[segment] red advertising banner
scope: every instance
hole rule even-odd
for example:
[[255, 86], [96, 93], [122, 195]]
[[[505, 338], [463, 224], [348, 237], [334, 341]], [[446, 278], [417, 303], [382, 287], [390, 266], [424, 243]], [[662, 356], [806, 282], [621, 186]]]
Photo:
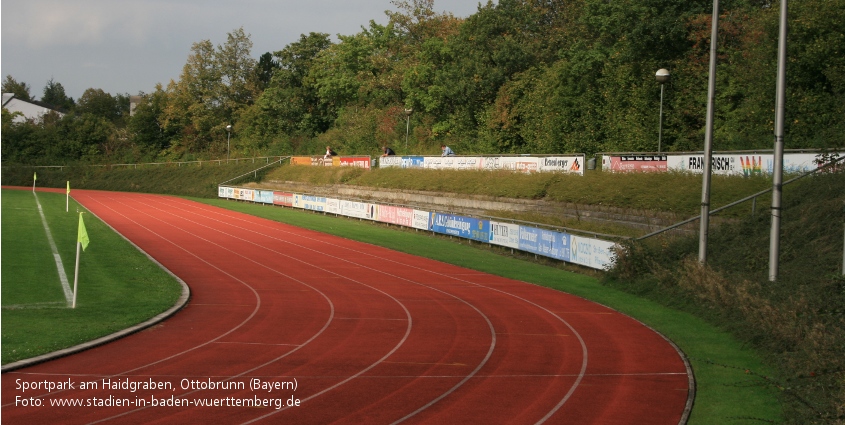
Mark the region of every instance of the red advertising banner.
[[408, 227], [412, 227], [414, 223], [414, 209], [385, 205], [380, 205], [379, 210], [378, 221], [400, 225]]
[[282, 192], [273, 192], [273, 204], [276, 205], [289, 206], [293, 206], [294, 195], [292, 193]]
[[610, 156], [610, 171], [615, 172], [665, 172], [668, 170], [667, 163], [667, 157], [664, 155], [633, 155], [629, 156]]

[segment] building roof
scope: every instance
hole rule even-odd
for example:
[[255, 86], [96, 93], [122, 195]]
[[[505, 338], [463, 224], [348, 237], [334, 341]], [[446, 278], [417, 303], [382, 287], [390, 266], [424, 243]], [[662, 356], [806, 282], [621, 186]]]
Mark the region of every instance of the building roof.
[[19, 112], [23, 115], [17, 116], [12, 121], [16, 123], [21, 123], [29, 120], [36, 121], [41, 120], [44, 115], [52, 111], [56, 113], [60, 116], [64, 116], [64, 114], [46, 107], [35, 104], [30, 102], [15, 98], [13, 93], [2, 93], [2, 107], [6, 109], [10, 112]]

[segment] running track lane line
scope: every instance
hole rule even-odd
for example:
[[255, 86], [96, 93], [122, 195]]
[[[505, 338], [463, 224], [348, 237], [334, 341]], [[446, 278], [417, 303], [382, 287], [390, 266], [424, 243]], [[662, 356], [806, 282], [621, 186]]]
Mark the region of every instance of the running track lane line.
[[[307, 265], [320, 270], [326, 273], [333, 274], [339, 277], [344, 278], [383, 293], [392, 299], [404, 309], [407, 319], [407, 324], [405, 333], [399, 343], [383, 357], [365, 369], [350, 377], [343, 381], [316, 394], [301, 400], [303, 402], [323, 394], [346, 383], [368, 371], [380, 363], [391, 355], [403, 345], [411, 331], [412, 323], [412, 319], [410, 313], [404, 305], [393, 297], [371, 286], [323, 268], [318, 267], [312, 264]], [[253, 262], [260, 266], [268, 268], [281, 274], [281, 273], [263, 264], [257, 263], [252, 259], [209, 240], [198, 236], [197, 238], [209, 244], [217, 246], [247, 261]], [[225, 381], [231, 380], [244, 375], [273, 363], [288, 355], [289, 353], [265, 363], [228, 378]], [[140, 408], [122, 414], [102, 419], [91, 423], [98, 423], [114, 419], [142, 410], [147, 408]], [[160, 221], [164, 225], [174, 226], [168, 223], [164, 223], [160, 218], [147, 214], [151, 219]], [[201, 226], [206, 227], [210, 230], [226, 234], [218, 229], [196, 223]], [[244, 423], [252, 423], [271, 415], [266, 415], [246, 422]], [[189, 395], [198, 391], [198, 390], [179, 395], [182, 397]], [[274, 252], [275, 254], [290, 257], [280, 252]], [[172, 215], [172, 213], [159, 209], [163, 213]], [[237, 239], [241, 239], [234, 235], [225, 234]], [[273, 413], [288, 409], [286, 408], [277, 410]], [[329, 325], [328, 321], [321, 332]], [[298, 350], [301, 346], [291, 351], [292, 352]], [[311, 338], [316, 338], [320, 333]]]
[[[574, 328], [565, 320], [553, 312], [537, 304], [526, 299], [499, 289], [485, 286], [479, 285], [484, 288], [503, 293], [521, 300], [544, 310], [549, 314], [555, 317], [559, 320], [564, 323], [574, 331]], [[575, 387], [564, 396], [555, 408], [550, 411], [547, 415], [537, 423], [541, 423], [548, 419], [563, 406], [572, 394]], [[687, 371], [686, 373], [690, 379], [690, 397], [693, 389], [691, 378], [692, 379], [688, 363], [678, 348], [668, 340], [665, 340], [672, 345], [674, 349], [682, 360]], [[378, 257], [382, 261], [392, 262], [392, 260], [388, 258]], [[477, 283], [461, 279], [457, 279], [474, 285], [478, 285]], [[681, 423], [683, 423], [688, 414], [685, 412], [681, 419]], [[579, 375], [579, 381], [584, 375], [584, 367]], [[425, 269], [419, 269], [422, 271], [434, 273], [433, 271]], [[356, 252], [368, 255], [374, 255], [365, 252], [357, 251]], [[689, 403], [692, 398], [688, 399], [687, 408], [689, 408]], [[583, 344], [583, 340], [581, 339], [582, 347], [587, 348]], [[447, 277], [454, 278], [453, 276], [445, 276]], [[662, 335], [659, 337], [666, 339]], [[344, 245], [343, 249], [347, 249]], [[586, 360], [584, 365], [586, 368]]]
[[[485, 319], [491, 332], [491, 344], [484, 358], [473, 371], [450, 389], [417, 410], [406, 415], [393, 423], [400, 423], [416, 415], [452, 393], [472, 378], [486, 365], [493, 353], [496, 343], [496, 332], [489, 318], [474, 305], [447, 292], [416, 282], [406, 279], [401, 279], [411, 283], [426, 287], [451, 296], [469, 306]], [[397, 346], [376, 363], [339, 383], [338, 383], [300, 401], [304, 402], [324, 394], [364, 374], [392, 355], [399, 347]], [[211, 230], [215, 231], [269, 250], [278, 255], [286, 257], [299, 262], [305, 262], [301, 260], [280, 252], [274, 251], [259, 244], [222, 231], [218, 228], [196, 223]], [[244, 423], [253, 423], [289, 409], [286, 407]], [[239, 228], [264, 237], [269, 237], [286, 243], [290, 242], [262, 234], [246, 228]], [[358, 264], [351, 261], [330, 255], [323, 252], [317, 252], [351, 264]], [[386, 272], [366, 267], [367, 268], [390, 276], [397, 277]], [[298, 244], [298, 247], [311, 250]], [[330, 273], [343, 277], [342, 275], [331, 272]], [[328, 272], [325, 268], [321, 270]]]
[[[346, 249], [350, 249], [345, 246], [345, 245], [341, 248]], [[326, 243], [325, 241], [321, 240], [319, 241], [322, 243]], [[464, 281], [471, 283], [473, 283], [467, 280]], [[368, 251], [367, 254], [368, 255], [370, 255]], [[450, 276], [449, 276], [450, 278], [452, 277]]]
[[[444, 277], [502, 293], [529, 304], [547, 313], [567, 326], [577, 338], [581, 347], [582, 353], [581, 367], [573, 384], [567, 392], [555, 406], [544, 416], [535, 424], [542, 424], [554, 415], [569, 399], [585, 376], [588, 363], [588, 349], [583, 339], [576, 329], [567, 321], [548, 309], [526, 299], [499, 289], [488, 287], [450, 275], [446, 275], [429, 269], [417, 268], [419, 271], [438, 275]], [[483, 364], [482, 364], [468, 376], [457, 385], [445, 393], [420, 408], [398, 420], [394, 424], [400, 423], [416, 415], [434, 404], [453, 392], [478, 372]], [[365, 267], [350, 260], [334, 255], [325, 252], [299, 246], [301, 248], [308, 249], [320, 254], [329, 256], [337, 260]], [[252, 228], [240, 227], [241, 230], [276, 239], [280, 241], [296, 245], [289, 241], [273, 237], [257, 231]], [[370, 269], [387, 275], [394, 276], [387, 272], [370, 268]], [[353, 251], [359, 254], [373, 255], [363, 251]], [[382, 260], [399, 265], [398, 263], [390, 259]], [[486, 357], [485, 362], [492, 354], [492, 350]], [[407, 264], [401, 264], [407, 267], [414, 267]], [[230, 222], [227, 227], [232, 228]], [[224, 222], [217, 220], [222, 224]]]

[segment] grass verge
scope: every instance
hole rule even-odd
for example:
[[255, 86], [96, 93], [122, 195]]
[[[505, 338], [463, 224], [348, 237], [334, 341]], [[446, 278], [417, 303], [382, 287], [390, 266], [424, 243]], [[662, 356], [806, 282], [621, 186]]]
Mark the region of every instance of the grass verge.
[[[2, 190], [2, 334], [2, 363], [6, 364], [76, 345], [130, 327], [170, 308], [181, 295], [181, 287], [176, 280], [97, 218], [89, 214], [83, 216], [91, 243], [81, 256], [76, 310], [68, 308], [50, 246], [38, 212], [35, 197], [31, 191]], [[72, 289], [74, 272], [78, 223], [77, 209], [84, 210], [71, 199], [69, 212], [65, 212], [65, 196], [53, 193], [37, 193], [40, 203]]]
[[431, 236], [428, 232], [400, 231], [394, 227], [308, 212], [223, 200], [196, 199], [201, 202], [294, 225], [434, 259], [453, 264], [557, 289], [601, 303], [631, 316], [656, 329], [677, 344], [689, 358], [697, 378], [697, 396], [689, 424], [777, 422], [781, 420], [777, 391], [766, 377], [772, 375], [758, 355], [728, 333], [690, 314], [675, 310], [625, 292], [602, 286], [596, 278], [499, 254], [476, 243], [450, 241], [438, 236]]

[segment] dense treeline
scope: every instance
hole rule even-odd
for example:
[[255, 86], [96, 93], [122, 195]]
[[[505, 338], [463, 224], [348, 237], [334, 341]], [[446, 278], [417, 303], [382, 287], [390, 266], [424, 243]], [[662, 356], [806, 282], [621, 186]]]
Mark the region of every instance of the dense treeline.
[[[71, 113], [61, 119], [47, 119], [42, 123], [13, 124], [11, 115], [3, 112], [3, 162], [126, 161], [202, 158], [261, 154], [318, 153], [327, 144], [342, 154], [374, 154], [387, 143], [399, 153], [437, 153], [444, 142], [460, 153], [538, 153], [652, 151], [657, 149], [660, 89], [653, 74], [664, 67], [673, 75], [665, 87], [662, 149], [673, 151], [701, 150], [704, 138], [712, 2], [703, 0], [500, 0], [482, 5], [466, 20], [434, 11], [433, 0], [396, 0], [385, 26], [372, 21], [357, 34], [340, 36], [336, 43], [325, 33], [309, 33], [278, 51], [251, 57], [252, 39], [242, 28], [229, 33], [225, 43], [215, 46], [207, 39], [194, 44], [181, 75], [144, 96], [130, 119], [127, 97], [90, 89], [76, 103], [61, 105]], [[772, 148], [779, 4], [766, 0], [723, 0], [721, 4], [714, 149]], [[786, 106], [786, 144], [788, 148], [842, 147], [845, 143], [845, 0], [807, 0], [791, 3]], [[2, 90], [28, 93], [25, 85], [7, 76]]]

